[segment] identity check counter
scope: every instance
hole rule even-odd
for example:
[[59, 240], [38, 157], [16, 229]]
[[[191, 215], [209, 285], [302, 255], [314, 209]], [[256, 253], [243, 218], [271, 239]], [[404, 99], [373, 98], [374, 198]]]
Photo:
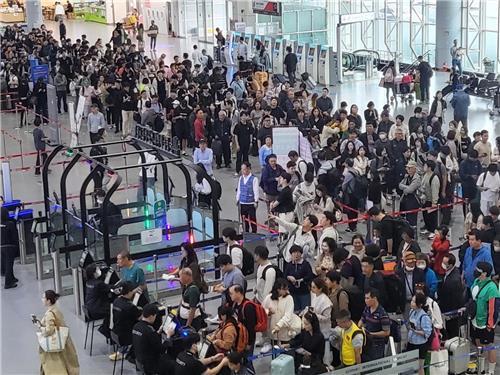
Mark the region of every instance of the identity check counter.
[[[189, 242], [196, 246], [207, 246], [219, 242], [219, 207], [215, 198], [210, 208], [195, 208], [191, 191], [195, 173], [200, 173], [211, 185], [213, 180], [202, 170], [196, 170], [197, 166], [186, 165], [179, 155], [179, 150], [173, 148], [171, 140], [147, 128], [137, 125], [135, 136], [122, 141], [99, 143], [101, 147], [131, 146], [132, 151], [110, 152], [91, 157], [89, 151], [96, 145], [83, 145], [73, 149], [71, 159], [64, 169], [58, 186], [51, 186], [52, 179], [49, 183], [48, 170], [56, 156], [69, 151], [67, 147], [61, 145], [55, 146], [43, 167], [42, 175], [46, 221], [46, 232], [58, 237], [48, 246], [50, 254], [57, 253], [57, 265], [42, 263], [41, 275], [46, 272], [42, 269], [52, 267], [56, 286], [61, 291], [72, 284], [66, 280], [62, 276], [71, 274], [71, 269], [78, 264], [83, 251], [89, 251], [96, 261], [102, 261], [108, 265], [114, 264], [117, 254], [126, 249], [136, 258], [145, 258], [179, 251], [182, 243]], [[133, 188], [122, 178], [128, 171], [142, 171], [145, 177], [147, 168], [157, 168], [158, 182], [154, 191], [146, 185], [146, 179]], [[105, 193], [100, 203], [96, 204], [94, 191], [89, 193], [89, 186], [102, 171], [109, 179], [103, 186]], [[78, 198], [72, 201], [67, 191], [67, 182], [71, 179], [73, 186], [77, 177], [84, 175]], [[83, 166], [90, 168], [90, 173], [72, 173]], [[140, 160], [139, 164], [126, 162], [127, 155]], [[146, 162], [145, 153], [155, 156], [155, 162]], [[177, 187], [173, 185], [171, 175], [175, 174]], [[137, 195], [136, 187], [141, 189]]]

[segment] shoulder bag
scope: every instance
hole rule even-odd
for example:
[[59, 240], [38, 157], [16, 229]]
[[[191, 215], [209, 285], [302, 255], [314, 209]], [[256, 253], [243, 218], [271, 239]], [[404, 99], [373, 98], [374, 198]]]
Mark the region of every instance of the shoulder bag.
[[[37, 336], [38, 340], [40, 346], [44, 352], [62, 352], [65, 348], [66, 342], [69, 335], [69, 328], [61, 326], [62, 327], [55, 326], [55, 330], [52, 334], [48, 336], [44, 336], [42, 332], [37, 332]], [[55, 318], [55, 314], [52, 311], [52, 313]]]

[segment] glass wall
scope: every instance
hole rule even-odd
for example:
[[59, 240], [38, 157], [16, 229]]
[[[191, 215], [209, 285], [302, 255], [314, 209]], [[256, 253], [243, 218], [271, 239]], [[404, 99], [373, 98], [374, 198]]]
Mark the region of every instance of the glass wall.
[[[467, 52], [464, 62], [465, 69], [484, 72], [484, 59], [492, 61], [497, 73], [500, 62], [500, 40], [499, 36], [500, 20], [500, 0], [344, 0], [327, 0], [328, 16], [328, 44], [336, 46], [336, 33], [335, 29], [341, 15], [360, 13], [373, 12], [375, 16], [373, 21], [365, 21], [343, 26], [341, 34], [344, 51], [352, 52], [358, 49], [374, 49], [380, 51], [381, 57], [386, 59], [399, 57], [402, 62], [414, 62], [418, 55], [426, 55], [427, 61], [434, 62], [436, 43], [436, 12], [437, 2], [446, 1], [454, 1], [461, 2], [461, 44]], [[448, 22], [444, 19], [439, 22]]]

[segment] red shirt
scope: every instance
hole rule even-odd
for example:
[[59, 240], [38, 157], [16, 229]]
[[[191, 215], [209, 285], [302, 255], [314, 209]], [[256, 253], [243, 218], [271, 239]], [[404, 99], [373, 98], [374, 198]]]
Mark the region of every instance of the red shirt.
[[195, 119], [194, 124], [194, 137], [196, 142], [199, 142], [204, 136], [204, 121], [200, 119]]
[[431, 261], [433, 264], [433, 268], [436, 273], [441, 276], [445, 275], [446, 271], [442, 268], [441, 264], [444, 257], [449, 254], [450, 247], [450, 243], [448, 239], [446, 239], [443, 241], [436, 235], [432, 243], [431, 257]]

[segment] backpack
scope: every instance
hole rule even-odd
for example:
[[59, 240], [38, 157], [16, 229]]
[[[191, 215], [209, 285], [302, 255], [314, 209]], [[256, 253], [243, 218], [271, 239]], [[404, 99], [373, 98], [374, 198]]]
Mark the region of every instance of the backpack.
[[435, 329], [433, 324], [432, 322], [432, 318], [427, 312], [425, 315], [421, 315], [419, 322], [421, 328], [422, 326], [422, 318], [426, 315], [428, 316], [431, 321], [431, 327], [432, 325], [431, 333], [428, 338], [427, 340], [427, 344], [428, 344], [430, 348], [430, 346], [433, 340], [436, 333], [435, 334]]
[[253, 305], [255, 309], [256, 319], [255, 332], [264, 332], [267, 330], [268, 326], [268, 316], [264, 308], [261, 304], [258, 304], [250, 300], [244, 300], [243, 304], [241, 311], [244, 316], [243, 312], [244, 308], [249, 304]]
[[284, 275], [280, 268], [278, 266], [271, 264], [267, 265], [263, 270], [261, 278], [264, 280], [266, 280], [265, 276], [268, 269], [273, 268], [275, 271], [276, 276], [275, 279], [276, 280], [279, 278], [284, 278]]
[[357, 174], [350, 171], [350, 172], [353, 177], [352, 181], [351, 181], [347, 187], [347, 193], [356, 197], [364, 197], [367, 195], [369, 182], [366, 176]]
[[[477, 303], [475, 299], [471, 298], [470, 298], [465, 307], [466, 307], [466, 311], [467, 315], [470, 319], [474, 319], [476, 315], [477, 309]], [[490, 280], [482, 286], [479, 290], [476, 296], [476, 298], [478, 298], [483, 289], [492, 282], [495, 282], [492, 280]], [[496, 316], [494, 316], [494, 322], [497, 322], [498, 318], [498, 314], [497, 303], [495, 303], [495, 312]]]
[[429, 147], [429, 151], [439, 151], [442, 144], [438, 138], [431, 136], [430, 135], [427, 139], [427, 146]]
[[239, 248], [242, 250], [243, 256], [242, 272], [245, 277], [254, 273], [254, 258], [250, 251], [245, 248], [245, 247], [238, 245], [233, 245], [235, 246], [231, 246], [230, 251], [234, 248]]
[[408, 222], [408, 221], [403, 218], [399, 216], [396, 217], [391, 217], [391, 219], [390, 219], [393, 223], [393, 251], [394, 253], [398, 251], [399, 246], [402, 240], [402, 233], [408, 230], [411, 230], [411, 226]]
[[[238, 322], [235, 326], [235, 327], [237, 334], [235, 342], [233, 346], [233, 348], [236, 352], [241, 353], [245, 351], [249, 341], [249, 336], [247, 328], [244, 326], [242, 322]], [[224, 329], [225, 328], [222, 328], [222, 333]]]
[[401, 298], [404, 294], [404, 292], [401, 281], [397, 274], [393, 273], [394, 274], [387, 275], [383, 274], [383, 279], [387, 294], [386, 303], [384, 304], [384, 308], [387, 313], [399, 313], [402, 311], [401, 302]]
[[[315, 175], [315, 168], [313, 163], [311, 162], [307, 162], [304, 160], [302, 160], [300, 161], [306, 164], [306, 173], [313, 173], [311, 174]], [[301, 177], [304, 178], [304, 176]]]
[[164, 127], [164, 121], [162, 116], [161, 113], [157, 113], [154, 117], [153, 119], [152, 126], [153, 130], [159, 133], [163, 131]]
[[213, 186], [212, 193], [214, 197], [218, 200], [221, 198], [222, 194], [222, 188], [220, 182], [214, 179], [212, 179]]
[[364, 294], [362, 290], [355, 285], [342, 288], [342, 290], [337, 293], [337, 304], [339, 304], [340, 294], [343, 290], [347, 294], [349, 302], [349, 310], [351, 314], [352, 320], [357, 323], [360, 320], [365, 307]]
[[214, 65], [214, 61], [212, 57], [208, 55], [207, 56], [207, 68], [210, 70], [212, 70]]

